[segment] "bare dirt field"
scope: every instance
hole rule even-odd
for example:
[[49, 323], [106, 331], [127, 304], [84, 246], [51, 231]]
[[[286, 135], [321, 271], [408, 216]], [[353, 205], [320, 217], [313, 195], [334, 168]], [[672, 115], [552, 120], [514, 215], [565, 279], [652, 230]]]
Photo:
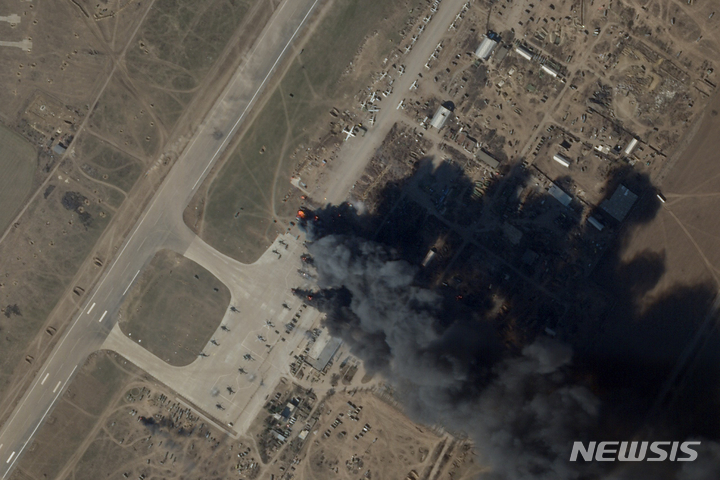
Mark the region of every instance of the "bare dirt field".
[[[296, 165], [296, 155], [327, 132], [326, 122], [334, 119], [328, 114], [334, 107], [342, 110], [352, 96], [368, 79], [372, 68], [377, 68], [398, 39], [398, 33], [408, 15], [408, 5], [392, 2], [363, 3], [356, 0], [345, 0], [332, 3], [295, 58], [277, 87], [223, 165], [210, 175], [184, 214], [186, 223], [218, 250], [245, 263], [250, 263], [259, 257], [292, 216], [301, 192], [290, 185], [290, 178]], [[339, 141], [336, 137], [320, 138], [329, 147]], [[292, 194], [297, 201], [287, 201]]]
[[142, 172], [144, 163], [139, 159], [118, 149], [97, 137], [88, 134], [79, 139], [75, 146], [74, 156], [84, 174], [101, 184], [107, 185], [120, 195], [118, 204], [118, 199], [112, 198], [111, 206], [118, 208], [126, 196], [130, 191]]
[[156, 0], [150, 12], [126, 58], [128, 71], [138, 88], [149, 89], [142, 94], [152, 97], [154, 101], [151, 105], [160, 121], [168, 128], [172, 127], [181, 113], [198, 91], [204, 78], [223, 51], [227, 43], [255, 5], [263, 3], [255, 0], [243, 0], [230, 2], [213, 0]]
[[127, 52], [124, 72], [114, 77], [103, 94], [90, 118], [90, 127], [101, 136], [137, 156], [152, 156], [167, 138], [182, 114], [204, 85], [203, 81], [240, 25], [247, 20], [246, 15], [256, 6], [267, 7], [266, 3], [252, 0], [229, 2], [216, 0], [190, 1], [156, 0]]
[[0, 323], [2, 334], [0, 353], [0, 392], [4, 393], [9, 381], [18, 365], [28, 366], [23, 360], [25, 356], [24, 352], [46, 321], [49, 314], [62, 295], [75, 289], [75, 293], [69, 295], [78, 300], [85, 292], [86, 285], [71, 286], [71, 281], [80, 265], [91, 252], [94, 245], [112, 218], [113, 210], [102, 201], [102, 192], [91, 187], [90, 182], [68, 163], [67, 175], [62, 167], [55, 179], [29, 208], [27, 214], [33, 221], [21, 222], [12, 229], [5, 242], [0, 244]]
[[249, 468], [253, 464], [258, 465], [252, 440], [245, 438], [233, 440], [201, 418], [183, 403], [179, 402], [175, 393], [160, 385], [122, 357], [110, 352], [99, 352], [91, 357], [77, 375], [21, 460], [10, 478], [16, 480], [34, 480], [71, 478], [79, 480], [96, 480], [100, 478], [189, 478], [222, 479], [242, 473], [245, 478], [254, 478], [258, 470]]
[[664, 258], [666, 272], [652, 291], [652, 295], [658, 295], [677, 283], [684, 284], [710, 283], [715, 289], [720, 283], [720, 226], [717, 221], [717, 213], [720, 208], [720, 171], [717, 164], [718, 141], [716, 133], [720, 125], [720, 97], [716, 96], [706, 109], [705, 114], [685, 149], [678, 152], [676, 163], [667, 172], [661, 189], [667, 200], [653, 221], [636, 229], [623, 255], [624, 260], [629, 260], [647, 250], [660, 255]]
[[480, 468], [474, 457], [471, 444], [436, 432], [415, 423], [389, 403], [381, 399], [384, 394], [360, 390], [333, 392], [319, 399], [296, 386], [281, 383], [276, 392], [266, 405], [267, 411], [259, 415], [251, 430], [258, 443], [261, 458], [267, 465], [262, 474], [263, 479], [296, 477], [305, 480], [372, 478], [420, 479], [441, 478], [476, 478]]
[[[123, 0], [38, 3], [12, 0], [5, 4], [8, 14], [17, 13], [21, 21], [14, 26], [0, 21], [0, 41], [33, 40], [30, 51], [0, 46], [0, 60], [8, 67], [0, 73], [0, 80], [6, 87], [0, 93], [0, 121], [26, 138], [35, 146], [38, 159], [34, 182], [47, 182], [0, 245], [0, 328], [2, 332], [0, 398], [21, 393], [24, 383], [52, 342], [54, 333], [61, 329], [121, 240], [134, 215], [129, 215], [124, 200], [131, 194], [140, 205], [166, 172], [173, 155], [154, 158], [169, 139], [174, 153], [184, 146], [178, 140], [198, 123], [276, 6], [272, 1], [226, 2], [222, 0], [128, 2]], [[136, 186], [143, 173], [155, 172], [142, 186]], [[192, 100], [192, 115], [181, 116]], [[7, 415], [9, 404], [3, 404], [0, 415]], [[123, 219], [121, 225], [116, 221], [107, 229], [111, 218]], [[60, 299], [59, 308], [48, 318]]]
[[[720, 109], [720, 97], [716, 96], [708, 107], [687, 147], [677, 152], [677, 162], [667, 170], [660, 190], [667, 200], [663, 204], [651, 194], [644, 201], [656, 202], [658, 212], [647, 221], [623, 230], [626, 241], [607, 257], [617, 256], [617, 260], [608, 263], [606, 258], [595, 273], [596, 277], [611, 293], [616, 311], [622, 311], [623, 296], [636, 295], [637, 311], [645, 320], [638, 322], [628, 320], [604, 326], [593, 335], [593, 341], [606, 345], [603, 353], [610, 356], [633, 342], [643, 346], [642, 355], [655, 356], [652, 360], [658, 363], [671, 361], [683, 368], [676, 378], [671, 376], [663, 380], [670, 383], [672, 401], [680, 403], [676, 410], [698, 409], [698, 398], [704, 398], [707, 386], [717, 381], [717, 375], [707, 372], [717, 365], [717, 320], [707, 314], [720, 286], [720, 226], [717, 221], [717, 212], [720, 207], [720, 171], [717, 166], [717, 142], [718, 116], [714, 113]], [[613, 286], [606, 283], [608, 270], [621, 271], [623, 280]], [[716, 411], [717, 407], [708, 395], [707, 411]], [[711, 429], [715, 422], [707, 419], [705, 428]], [[619, 338], [608, 346], [606, 338]]]
[[217, 329], [230, 303], [230, 293], [227, 287], [203, 267], [177, 253], [167, 250], [160, 250], [138, 278], [121, 307], [119, 325], [125, 334], [161, 359], [174, 366], [185, 366], [195, 360]]
[[22, 138], [8, 130], [0, 127], [0, 176], [0, 224], [0, 231], [4, 231], [26, 199], [31, 189], [35, 170], [37, 166], [37, 154], [34, 147]]

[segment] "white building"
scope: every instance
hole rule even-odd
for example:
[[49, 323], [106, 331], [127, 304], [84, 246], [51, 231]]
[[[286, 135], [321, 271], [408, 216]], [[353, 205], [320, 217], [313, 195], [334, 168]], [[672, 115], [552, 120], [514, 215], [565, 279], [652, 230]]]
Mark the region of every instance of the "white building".
[[598, 151], [604, 154], [608, 154], [610, 150], [610, 147], [605, 145], [597, 145], [593, 148]]
[[475, 56], [484, 61], [486, 61], [491, 55], [498, 43], [498, 42], [489, 38], [485, 34], [482, 41], [478, 47], [475, 52]]
[[438, 109], [430, 122], [430, 126], [440, 130], [444, 125], [451, 114], [450, 110], [441, 105]]
[[592, 216], [588, 217], [588, 223], [589, 223], [599, 231], [601, 231], [604, 229], [604, 225], [600, 222], [595, 218], [595, 217]]
[[521, 45], [520, 45], [515, 48], [515, 52], [525, 59], [529, 61], [531, 61], [533, 57], [533, 53], [525, 47]]
[[431, 248], [427, 253], [423, 260], [421, 264], [422, 267], [427, 267], [436, 255], [436, 251], [435, 250]]
[[624, 150], [624, 155], [629, 156], [635, 148], [639, 142], [639, 140], [635, 138], [633, 138], [628, 144]]
[[569, 168], [570, 163], [571, 163], [569, 159], [560, 154], [555, 154], [552, 159], [561, 165], [566, 168]]
[[558, 72], [554, 69], [545, 65], [542, 65], [541, 68], [542, 72], [543, 71], [554, 78], [557, 78], [558, 74]]

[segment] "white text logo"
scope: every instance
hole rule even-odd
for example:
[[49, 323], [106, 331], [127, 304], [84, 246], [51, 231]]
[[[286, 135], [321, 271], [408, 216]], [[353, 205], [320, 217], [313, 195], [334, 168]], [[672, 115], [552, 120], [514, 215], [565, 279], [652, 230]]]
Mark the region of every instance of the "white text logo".
[[647, 461], [695, 461], [699, 455], [691, 446], [700, 445], [700, 441], [673, 442], [669, 441], [641, 442], [614, 441], [590, 442], [586, 445], [582, 442], [575, 441], [569, 458], [571, 462], [577, 461], [578, 455], [585, 461], [624, 461], [628, 462]]

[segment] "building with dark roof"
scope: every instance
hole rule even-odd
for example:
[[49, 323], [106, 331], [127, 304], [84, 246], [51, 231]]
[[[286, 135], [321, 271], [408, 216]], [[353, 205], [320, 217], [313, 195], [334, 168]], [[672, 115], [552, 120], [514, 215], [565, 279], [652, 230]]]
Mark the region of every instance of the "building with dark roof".
[[632, 192], [626, 187], [624, 185], [620, 185], [609, 199], [604, 200], [600, 206], [603, 210], [619, 221], [623, 221], [636, 201], [638, 196]]

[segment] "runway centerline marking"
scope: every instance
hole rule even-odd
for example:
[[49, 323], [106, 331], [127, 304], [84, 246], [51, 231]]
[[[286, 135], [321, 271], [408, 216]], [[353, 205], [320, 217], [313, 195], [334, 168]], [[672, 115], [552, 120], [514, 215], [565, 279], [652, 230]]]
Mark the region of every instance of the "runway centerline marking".
[[96, 304], [97, 303], [93, 303], [87, 311], [87, 314], [90, 314]]
[[41, 385], [43, 385], [49, 376], [49, 372], [48, 374], [47, 372], [41, 383]]
[[137, 277], [140, 271], [141, 270], [138, 270], [133, 278], [126, 288], [122, 295], [123, 296], [126, 294], [130, 287], [133, 283]]
[[10, 462], [15, 455], [15, 453], [17, 452], [13, 451], [10, 456], [6, 462], [6, 463], [10, 463]]
[[53, 390], [53, 393], [55, 393], [60, 386], [62, 382], [63, 381], [58, 381], [58, 382], [56, 386]]
[[106, 315], [107, 313], [107, 311], [105, 311], [102, 315], [98, 321], [101, 322], [102, 322], [102, 321]]

